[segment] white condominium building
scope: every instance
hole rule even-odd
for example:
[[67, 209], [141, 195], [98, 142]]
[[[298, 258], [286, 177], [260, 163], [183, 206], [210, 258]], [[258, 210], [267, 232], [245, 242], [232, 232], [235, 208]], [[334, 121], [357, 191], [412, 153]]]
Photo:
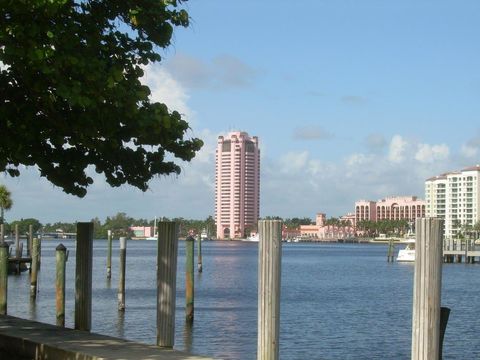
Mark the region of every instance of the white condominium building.
[[445, 219], [445, 238], [449, 239], [453, 237], [460, 231], [467, 230], [475, 225], [480, 219], [479, 204], [480, 206], [480, 165], [476, 165], [462, 170], [458, 172], [453, 172], [447, 173], [427, 179], [425, 183], [426, 217], [438, 217]]

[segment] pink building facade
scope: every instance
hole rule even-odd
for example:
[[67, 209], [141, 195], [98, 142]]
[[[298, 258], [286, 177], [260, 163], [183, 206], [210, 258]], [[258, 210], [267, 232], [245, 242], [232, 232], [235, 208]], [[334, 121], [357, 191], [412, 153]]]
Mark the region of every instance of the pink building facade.
[[152, 227], [148, 226], [132, 226], [128, 229], [134, 233], [134, 237], [138, 238], [142, 238], [154, 236], [153, 235]]
[[258, 140], [256, 136], [251, 137], [245, 132], [232, 132], [225, 136], [219, 136], [217, 143], [216, 156], [215, 217], [216, 222], [218, 239], [233, 238], [241, 238], [245, 236], [245, 232], [256, 229], [259, 216], [260, 184], [260, 151], [258, 145]]
[[335, 239], [339, 239], [347, 238], [355, 236], [355, 230], [353, 222], [354, 218], [354, 214], [348, 214], [344, 216], [340, 217], [340, 220], [346, 221], [347, 225], [344, 226], [340, 225], [326, 225], [326, 215], [323, 213], [316, 213], [316, 221], [314, 225], [300, 225], [300, 236], [304, 238], [313, 239], [317, 239], [318, 241]]
[[388, 220], [402, 220], [413, 221], [417, 218], [425, 217], [425, 212], [426, 202], [414, 196], [405, 196], [401, 197], [387, 197], [376, 202], [363, 200], [355, 202], [355, 222], [357, 225], [360, 221], [367, 220], [373, 221]]

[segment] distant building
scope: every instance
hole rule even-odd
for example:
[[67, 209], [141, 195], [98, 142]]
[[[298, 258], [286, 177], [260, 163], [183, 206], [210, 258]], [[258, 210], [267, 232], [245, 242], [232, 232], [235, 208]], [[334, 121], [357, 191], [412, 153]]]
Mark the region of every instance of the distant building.
[[443, 174], [427, 179], [425, 183], [426, 215], [429, 217], [438, 217], [445, 219], [445, 237], [450, 238], [455, 237], [459, 231], [473, 227], [480, 219], [480, 165], [476, 165], [457, 172], [451, 172]]
[[259, 216], [260, 182], [260, 151], [258, 145], [258, 140], [256, 136], [251, 137], [245, 132], [232, 132], [225, 136], [219, 136], [217, 144], [216, 157], [215, 217], [217, 229], [217, 238], [221, 239], [228, 238], [241, 238], [245, 236], [245, 232], [256, 228]]
[[316, 220], [314, 225], [300, 225], [300, 237], [311, 239], [326, 240], [330, 239], [347, 238], [355, 236], [355, 230], [353, 222], [354, 218], [354, 214], [348, 214], [339, 218], [339, 220], [346, 221], [347, 225], [326, 225], [326, 214], [322, 213], [316, 213]]
[[133, 232], [133, 236], [136, 238], [144, 238], [153, 236], [152, 227], [148, 226], [132, 226], [128, 228], [130, 229], [129, 230]]
[[355, 203], [355, 225], [364, 220], [376, 221], [385, 220], [405, 220], [412, 222], [417, 218], [425, 217], [426, 205], [425, 201], [417, 198], [416, 196], [397, 196], [393, 197], [389, 197], [376, 201], [372, 201], [360, 200]]

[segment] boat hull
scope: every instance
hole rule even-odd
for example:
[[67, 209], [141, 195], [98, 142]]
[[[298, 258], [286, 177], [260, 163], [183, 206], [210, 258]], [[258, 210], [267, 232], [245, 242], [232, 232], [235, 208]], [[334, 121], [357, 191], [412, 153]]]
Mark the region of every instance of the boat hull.
[[415, 260], [415, 250], [407, 250], [403, 249], [405, 250], [399, 250], [399, 252], [396, 260], [398, 261], [396, 262], [414, 262]]

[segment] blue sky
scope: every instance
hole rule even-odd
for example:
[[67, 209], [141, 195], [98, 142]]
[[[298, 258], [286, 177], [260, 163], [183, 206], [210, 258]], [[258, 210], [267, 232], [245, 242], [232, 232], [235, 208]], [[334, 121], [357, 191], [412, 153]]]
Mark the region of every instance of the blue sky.
[[143, 193], [129, 186], [111, 190], [99, 176], [86, 198], [80, 200], [65, 194], [39, 177], [35, 170], [26, 170], [19, 179], [0, 178], [13, 192], [14, 208], [6, 214], [7, 221], [22, 217], [37, 217], [41, 222], [87, 220], [97, 216], [101, 219], [121, 211], [138, 218], [168, 217], [205, 218], [214, 212], [214, 151], [217, 136], [236, 128], [258, 136], [261, 144], [261, 215], [302, 216], [314, 217], [315, 212], [326, 212], [328, 217], [341, 215], [353, 210], [354, 202], [360, 199], [376, 199], [396, 195], [416, 195], [423, 198], [424, 180], [430, 176], [480, 163], [480, 21], [480, 1], [332, 1], [249, 1], [189, 0], [186, 5], [192, 19], [190, 28], [176, 30], [172, 47], [163, 52], [163, 63], [148, 67], [145, 81], [153, 90], [152, 99], [166, 102], [171, 108], [180, 110], [191, 124], [191, 135], [205, 139], [204, 149], [190, 164], [182, 163], [183, 173], [178, 177], [159, 178], [151, 181], [151, 190]]

